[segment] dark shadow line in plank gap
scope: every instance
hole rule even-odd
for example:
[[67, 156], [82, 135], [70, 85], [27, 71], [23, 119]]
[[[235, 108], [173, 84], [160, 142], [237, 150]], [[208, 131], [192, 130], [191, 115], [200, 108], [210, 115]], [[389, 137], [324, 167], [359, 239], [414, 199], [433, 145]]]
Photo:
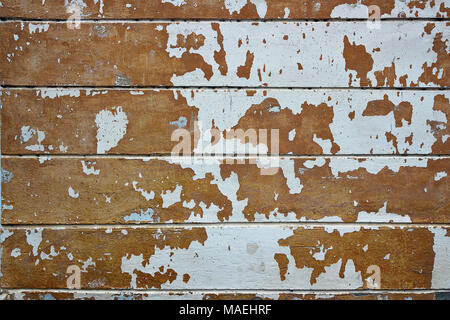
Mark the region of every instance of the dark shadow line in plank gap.
[[134, 158], [147, 158], [152, 157], [156, 158], [161, 157], [179, 159], [192, 159], [194, 160], [198, 158], [209, 159], [216, 159], [237, 158], [235, 159], [248, 158], [309, 158], [313, 157], [332, 158], [358, 157], [365, 158], [379, 157], [394, 158], [410, 158], [414, 157], [433, 158], [446, 158], [450, 156], [450, 154], [277, 154], [268, 155], [248, 154], [227, 154], [214, 156], [214, 155], [195, 154], [185, 155], [173, 155], [169, 153], [134, 154], [53, 154], [23, 154], [1, 153], [0, 156], [6, 158], [37, 158], [41, 157], [62, 158], [125, 158], [129, 157]]
[[408, 293], [450, 293], [450, 289], [425, 289], [421, 288], [413, 289], [378, 289], [380, 290], [366, 289], [353, 290], [343, 289], [269, 289], [265, 288], [251, 289], [198, 289], [199, 288], [192, 289], [188, 288], [184, 289], [152, 288], [133, 288], [119, 289], [115, 288], [95, 289], [86, 288], [82, 289], [52, 288], [34, 288], [12, 287], [7, 288], [3, 287], [3, 291], [51, 291], [65, 293], [100, 293], [115, 292], [119, 293], [123, 292], [130, 293], [136, 292], [145, 293], [158, 293], [162, 292], [167, 293], [173, 292], [188, 293], [192, 292], [209, 294], [214, 293], [231, 293], [235, 292], [250, 293], [257, 293], [261, 292], [270, 293], [287, 293], [309, 294], [317, 292], [324, 293], [330, 293], [363, 294], [372, 294], [395, 293], [401, 294]]
[[225, 227], [229, 228], [240, 227], [255, 227], [278, 226], [294, 226], [299, 227], [303, 226], [312, 227], [341, 227], [345, 226], [358, 227], [391, 227], [393, 226], [401, 228], [415, 227], [418, 228], [443, 227], [450, 227], [450, 223], [440, 222], [435, 223], [403, 222], [336, 222], [314, 221], [256, 221], [228, 222], [196, 222], [152, 223], [108, 224], [104, 223], [90, 224], [29, 224], [0, 224], [3, 229], [15, 229], [42, 228], [58, 230], [67, 229], [94, 229], [98, 228], [131, 229], [164, 228], [169, 229], [198, 227], [199, 228], [204, 227], [218, 228]]
[[153, 90], [151, 89], [159, 90], [163, 89], [172, 90], [179, 90], [183, 89], [200, 90], [204, 89], [217, 90], [225, 90], [229, 89], [234, 90], [270, 90], [274, 89], [291, 90], [369, 90], [386, 90], [409, 91], [430, 91], [434, 90], [439, 91], [446, 91], [450, 90], [450, 87], [324, 87], [311, 87], [289, 86], [209, 86], [137, 86], [139, 85], [131, 86], [95, 86], [73, 85], [44, 85], [46, 86], [38, 85], [0, 85], [0, 90], [9, 89], [20, 89], [24, 90], [35, 89], [69, 89], [92, 90], [127, 90], [144, 89]]
[[[259, 22], [263, 23], [268, 22], [278, 22], [282, 23], [287, 22], [359, 22], [369, 21], [369, 18], [307, 18], [301, 19], [269, 18], [265, 19], [257, 18], [253, 19], [219, 18], [144, 18], [109, 18], [87, 19], [80, 18], [81, 23], [154, 23], [163, 22], [161, 23], [180, 22], [253, 22], [251, 23]], [[52, 22], [56, 23], [67, 22], [67, 18], [39, 18], [17, 17], [0, 17], [0, 21], [11, 22]], [[392, 21], [397, 22], [402, 22], [409, 21], [414, 22], [419, 21], [445, 22], [450, 21], [450, 17], [423, 17], [417, 18], [413, 17], [405, 18], [400, 18], [391, 17], [387, 18], [380, 18], [381, 22], [388, 22]]]

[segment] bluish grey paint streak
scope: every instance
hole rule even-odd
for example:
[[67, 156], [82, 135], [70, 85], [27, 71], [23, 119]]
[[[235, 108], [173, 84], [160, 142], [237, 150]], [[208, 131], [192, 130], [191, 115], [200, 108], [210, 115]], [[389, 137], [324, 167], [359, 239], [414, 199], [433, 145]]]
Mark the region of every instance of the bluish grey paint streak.
[[159, 222], [159, 216], [156, 220], [158, 221], [155, 221], [154, 212], [154, 210], [150, 208], [147, 208], [146, 212], [142, 209], [140, 209], [140, 213], [134, 212], [129, 215], [124, 217], [124, 221], [129, 222], [129, 221], [142, 222]]
[[176, 121], [174, 121], [170, 122], [170, 125], [175, 126], [178, 128], [182, 128], [186, 127], [187, 123], [187, 118], [183, 116], [182, 116]]

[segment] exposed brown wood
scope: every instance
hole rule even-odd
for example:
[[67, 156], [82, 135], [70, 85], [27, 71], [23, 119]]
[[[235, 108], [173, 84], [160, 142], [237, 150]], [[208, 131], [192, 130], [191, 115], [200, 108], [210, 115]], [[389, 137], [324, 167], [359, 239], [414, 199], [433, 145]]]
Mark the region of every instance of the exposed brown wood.
[[381, 300], [444, 300], [448, 293], [446, 292], [411, 292], [405, 291], [401, 293], [395, 292], [344, 292], [294, 293], [290, 291], [269, 293], [265, 292], [241, 293], [234, 293], [217, 291], [207, 292], [177, 291], [170, 292], [165, 291], [144, 293], [137, 291], [123, 291], [119, 292], [113, 291], [95, 292], [75, 290], [72, 292], [66, 292], [55, 290], [4, 290], [4, 300], [157, 300], [161, 299], [170, 300], [194, 299], [198, 300], [202, 299], [207, 300]]
[[218, 160], [178, 160], [167, 158], [152, 159], [96, 158], [25, 158], [2, 158], [3, 179], [2, 190], [2, 224], [38, 224], [157, 223], [249, 221], [315, 221], [449, 223], [449, 193], [447, 172], [450, 166], [450, 159], [392, 158], [379, 157], [373, 158], [285, 158], [271, 164], [276, 169], [268, 173], [246, 160], [244, 165], [236, 160], [220, 164]]
[[[396, 90], [374, 91], [339, 90], [278, 90], [274, 89], [242, 90], [100, 90], [48, 89], [5, 89], [0, 92], [2, 123], [2, 150], [3, 154], [154, 154], [169, 154], [176, 151], [180, 140], [175, 134], [176, 130], [186, 130], [190, 147], [183, 151], [190, 155], [195, 150], [196, 154], [211, 152], [206, 142], [200, 148], [197, 136], [206, 138], [214, 129], [219, 133], [215, 143], [220, 145], [236, 136], [237, 130], [250, 133], [253, 129], [258, 145], [266, 147], [269, 154], [361, 154], [448, 154], [450, 149], [450, 129], [447, 125], [450, 110], [449, 95], [442, 91], [402, 91]], [[256, 154], [257, 149], [246, 149], [242, 146], [234, 148], [221, 148], [217, 154]], [[279, 130], [277, 147], [272, 143], [273, 130]], [[119, 136], [116, 141], [108, 143], [104, 135]], [[244, 135], [237, 140], [242, 144], [247, 142]], [[331, 144], [327, 150], [327, 140]]]
[[[128, 289], [132, 288], [203, 289], [312, 289], [316, 288], [342, 290], [367, 288], [370, 284], [371, 266], [378, 266], [380, 277], [377, 289], [441, 289], [447, 285], [446, 272], [449, 266], [444, 250], [448, 243], [448, 229], [431, 227], [378, 227], [326, 226], [322, 227], [264, 226], [232, 227], [154, 228], [40, 228], [4, 230], [1, 286], [5, 288], [33, 288], [37, 289], [66, 288], [68, 275], [67, 266], [76, 265], [81, 268], [81, 289]], [[284, 280], [280, 278], [280, 269], [274, 258], [275, 253], [285, 254], [289, 259], [288, 271]], [[183, 274], [189, 274], [190, 280], [186, 284]]]
[[[0, 37], [5, 40], [0, 48], [0, 79], [2, 85], [44, 86], [48, 85], [111, 86], [238, 86], [307, 87], [450, 87], [447, 46], [448, 35], [446, 22], [435, 22], [432, 30], [425, 21], [410, 21], [406, 23], [394, 21], [384, 21], [379, 29], [369, 29], [364, 21], [352, 22], [263, 22], [259, 23], [243, 22], [238, 24], [229, 22], [183, 22], [163, 23], [153, 22], [101, 23], [91, 22], [81, 23], [80, 29], [69, 29], [65, 22], [4, 22], [0, 24]], [[412, 56], [405, 48], [416, 48]], [[333, 49], [326, 47], [328, 43], [334, 43]], [[365, 58], [359, 59], [362, 52]]]
[[[81, 19], [96, 19], [100, 18], [117, 19], [222, 19], [277, 19], [281, 18], [290, 19], [324, 19], [332, 17], [351, 18], [367, 18], [367, 13], [356, 7], [357, 0], [312, 0], [242, 1], [227, 1], [223, 0], [197, 1], [193, 0], [175, 1], [148, 0], [144, 1], [134, 0], [106, 0], [102, 1], [88, 0], [81, 1], [78, 7], [75, 1], [54, 0], [49, 1], [2, 0], [0, 10], [0, 16], [6, 17], [44, 19], [67, 19], [75, 13], [75, 8], [79, 8]], [[397, 0], [363, 0], [359, 7], [364, 8], [373, 5], [377, 5], [383, 18], [425, 18], [448, 17], [448, 4], [443, 0], [429, 0], [421, 1], [409, 0], [405, 1]], [[71, 8], [70, 3], [74, 3]]]

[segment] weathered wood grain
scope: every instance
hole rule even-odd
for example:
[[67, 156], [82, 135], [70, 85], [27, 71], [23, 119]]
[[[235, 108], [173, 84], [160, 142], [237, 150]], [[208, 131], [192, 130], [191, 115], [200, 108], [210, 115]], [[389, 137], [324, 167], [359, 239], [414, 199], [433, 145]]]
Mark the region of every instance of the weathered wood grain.
[[[263, 163], [260, 158], [255, 165], [247, 159], [243, 165], [236, 160], [227, 163], [218, 159], [161, 157], [157, 158], [60, 158], [31, 158], [3, 157], [2, 162], [2, 224], [75, 224], [215, 222], [282, 221], [354, 222], [449, 223], [449, 158], [386, 157], [358, 158], [351, 157], [287, 158], [273, 158], [271, 163]], [[272, 170], [260, 169], [269, 166], [276, 168]]]
[[343, 225], [303, 226], [253, 225], [249, 226], [173, 228], [49, 228], [7, 229], [3, 231], [3, 251], [1, 269], [3, 276], [0, 281], [3, 288], [57, 289], [66, 288], [68, 275], [66, 271], [71, 264], [81, 267], [81, 289], [147, 289], [154, 288], [177, 289], [287, 289], [322, 289], [347, 290], [368, 288], [370, 282], [366, 279], [372, 274], [369, 267], [375, 265], [380, 269], [379, 289], [438, 289], [449, 288], [448, 270], [450, 266], [448, 249], [450, 242], [448, 227], [390, 227]]
[[[236, 90], [101, 90], [49, 89], [3, 89], [0, 93], [2, 124], [2, 154], [9, 154], [168, 154], [176, 151], [181, 138], [175, 132], [186, 129], [190, 147], [183, 151], [189, 154], [290, 154], [448, 154], [450, 150], [450, 129], [447, 124], [450, 116], [449, 94], [443, 91], [353, 90], [284, 90], [278, 89]], [[248, 136], [236, 136], [239, 130], [246, 132]], [[274, 136], [279, 137], [278, 142], [271, 143]]]
[[121, 19], [131, 18], [136, 19], [154, 18], [159, 19], [268, 19], [353, 18], [368, 18], [368, 6], [377, 5], [380, 9], [381, 18], [425, 18], [448, 17], [450, 8], [445, 0], [404, 0], [364, 0], [357, 4], [356, 0], [264, 0], [243, 0], [239, 1], [219, 0], [202, 1], [188, 0], [148, 0], [144, 1], [134, 0], [101, 0], [65, 1], [61, 0], [45, 1], [2, 0], [0, 8], [0, 16], [6, 17], [44, 19], [65, 19], [78, 16], [78, 12], [81, 19], [96, 19], [100, 18]]
[[53, 290], [5, 290], [2, 297], [0, 293], [0, 299], [9, 300], [184, 300], [182, 299], [191, 300], [444, 300], [449, 294], [448, 292], [436, 291], [430, 291], [426, 292], [414, 291], [395, 292], [389, 291], [373, 292], [349, 291], [345, 292], [325, 291], [311, 291], [295, 292], [290, 291], [270, 292], [251, 292], [207, 291], [173, 291], [169, 292], [165, 291], [150, 291], [146, 292], [125, 290], [120, 292], [116, 291], [84, 290], [63, 291]]
[[3, 41], [0, 51], [0, 83], [4, 85], [50, 86], [54, 85], [119, 86], [232, 86], [313, 87], [446, 87], [450, 86], [448, 41], [449, 35], [448, 22], [405, 21], [383, 21], [379, 29], [369, 29], [364, 21], [340, 22], [173, 22], [169, 23], [147, 22], [105, 23], [87, 22], [81, 23], [80, 29], [69, 29], [65, 22], [4, 22], [0, 24], [0, 36]]

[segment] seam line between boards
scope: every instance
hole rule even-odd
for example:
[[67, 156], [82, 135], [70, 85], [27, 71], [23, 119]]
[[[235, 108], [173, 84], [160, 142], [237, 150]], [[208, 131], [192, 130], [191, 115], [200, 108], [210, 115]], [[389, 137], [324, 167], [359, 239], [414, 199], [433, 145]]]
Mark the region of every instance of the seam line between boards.
[[51, 229], [58, 230], [71, 228], [76, 229], [101, 229], [105, 228], [118, 229], [125, 229], [123, 228], [134, 229], [163, 228], [171, 229], [182, 228], [203, 228], [201, 227], [217, 228], [228, 227], [226, 228], [242, 227], [251, 228], [272, 226], [273, 227], [311, 227], [316, 228], [331, 227], [368, 228], [376, 228], [380, 227], [391, 228], [446, 228], [450, 227], [450, 223], [407, 223], [403, 222], [391, 223], [386, 222], [382, 223], [378, 222], [360, 222], [356, 223], [352, 222], [306, 222], [290, 221], [282, 222], [278, 221], [256, 222], [229, 222], [177, 223], [163, 223], [121, 224], [21, 224], [2, 224], [3, 228], [8, 229], [16, 229], [39, 228]]
[[236, 155], [228, 154], [218, 156], [206, 155], [173, 156], [169, 154], [160, 154], [2, 154], [2, 158], [13, 159], [37, 159], [45, 157], [47, 158], [54, 159], [60, 158], [77, 159], [94, 158], [138, 160], [151, 158], [156, 160], [159, 159], [186, 160], [196, 160], [201, 159], [220, 160], [235, 159], [239, 160], [250, 159], [274, 159], [289, 158], [293, 159], [314, 158], [392, 158], [398, 158], [402, 159], [411, 158], [442, 159], [446, 159], [450, 158], [450, 154], [413, 154], [403, 155], [381, 154], [346, 154], [340, 155], [320, 154], [304, 155], [300, 154], [296, 155], [287, 154], [273, 155], [256, 155], [251, 154], [241, 155]]
[[40, 292], [51, 291], [65, 293], [77, 292], [90, 293], [122, 292], [124, 291], [132, 293], [132, 292], [147, 293], [158, 293], [162, 292], [167, 293], [173, 292], [200, 293], [204, 293], [227, 292], [231, 293], [235, 292], [250, 293], [260, 292], [271, 293], [282, 293], [287, 292], [300, 294], [304, 293], [308, 294], [316, 292], [321, 293], [348, 293], [371, 294], [394, 293], [422, 293], [450, 292], [450, 289], [381, 289], [377, 290], [363, 289], [357, 290], [335, 289], [261, 289], [263, 288], [255, 289], [188, 289], [162, 289], [112, 289], [74, 289], [52, 288], [41, 288], [37, 289], [29, 288], [4, 288], [4, 291], [33, 291]]
[[58, 89], [98, 90], [103, 90], [130, 91], [139, 89], [140, 90], [165, 90], [169, 91], [178, 90], [263, 90], [328, 90], [351, 91], [421, 91], [446, 91], [450, 90], [450, 87], [325, 87], [310, 87], [288, 86], [218, 86], [141, 86], [137, 85], [133, 86], [95, 86], [73, 85], [47, 85], [43, 86], [39, 85], [0, 85], [0, 90], [35, 90]]
[[[331, 22], [335, 23], [358, 22], [363, 22], [372, 21], [371, 19], [362, 17], [360, 18], [295, 18], [291, 19], [285, 18], [241, 18], [243, 19], [235, 18], [134, 18], [95, 18], [85, 19], [81, 18], [79, 22], [86, 23], [160, 23], [183, 22], [197, 23], [200, 22], [214, 22], [229, 23], [244, 22], [253, 23], [257, 22], [261, 23], [274, 22], [284, 23], [289, 22], [293, 23], [300, 22]], [[450, 17], [407, 17], [403, 18], [393, 17], [381, 17], [379, 21], [382, 22], [425, 22], [429, 21], [440, 22], [446, 22], [450, 21]], [[66, 23], [70, 15], [67, 15], [67, 18], [39, 18], [17, 17], [0, 17], [0, 22], [41, 22], [62, 23]]]

